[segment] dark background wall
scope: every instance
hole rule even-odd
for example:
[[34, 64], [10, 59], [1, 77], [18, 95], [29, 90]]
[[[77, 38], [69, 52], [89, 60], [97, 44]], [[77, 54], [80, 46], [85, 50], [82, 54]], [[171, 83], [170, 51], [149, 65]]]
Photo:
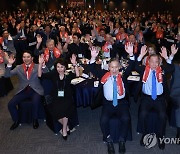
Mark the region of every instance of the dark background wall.
[[[171, 12], [176, 16], [180, 15], [180, 0], [95, 0], [95, 4], [94, 5], [94, 0], [83, 0], [87, 2], [86, 3], [85, 7], [88, 8], [90, 5], [90, 7], [103, 10], [103, 9], [108, 8], [109, 10], [113, 10], [116, 8], [120, 9], [133, 10], [135, 9], [136, 11], [143, 12], [148, 12], [146, 11], [155, 12], [162, 12], [167, 11]], [[22, 9], [27, 9], [25, 8], [34, 9], [59, 9], [61, 6], [66, 4], [66, 0], [1, 0], [0, 5], [0, 10], [12, 10], [16, 8], [18, 6]]]

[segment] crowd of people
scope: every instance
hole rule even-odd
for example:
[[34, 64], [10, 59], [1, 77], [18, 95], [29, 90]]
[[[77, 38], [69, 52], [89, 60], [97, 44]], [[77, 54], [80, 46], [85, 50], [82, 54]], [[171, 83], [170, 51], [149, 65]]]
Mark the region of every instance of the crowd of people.
[[[122, 123], [122, 129], [123, 135], [119, 137], [119, 152], [124, 154], [126, 150], [125, 144], [131, 121], [129, 110], [129, 101], [130, 91], [127, 80], [132, 71], [136, 71], [141, 78], [135, 86], [136, 90], [132, 95], [136, 102], [140, 96], [140, 106], [138, 119], [143, 127], [142, 137], [140, 144], [144, 147], [143, 139], [147, 132], [146, 118], [149, 112], [153, 109], [158, 112], [158, 131], [156, 135], [159, 139], [163, 138], [167, 119], [166, 110], [167, 101], [173, 103], [176, 107], [176, 115], [177, 137], [180, 137], [180, 103], [179, 99], [180, 89], [180, 83], [178, 79], [180, 75], [180, 17], [174, 17], [170, 14], [153, 13], [142, 13], [116, 10], [112, 11], [103, 11], [91, 9], [81, 9], [77, 7], [67, 7], [57, 11], [47, 11], [41, 12], [25, 10], [27, 11], [18, 10], [11, 12], [2, 12], [0, 16], [0, 48], [0, 81], [13, 75], [17, 75], [19, 79], [19, 89], [8, 104], [8, 108], [14, 122], [10, 129], [14, 131], [19, 125], [17, 106], [20, 100], [22, 101], [27, 98], [31, 98], [33, 105], [33, 128], [37, 129], [39, 125], [37, 116], [38, 108], [38, 103], [42, 96], [52, 96], [52, 103], [48, 104], [48, 110], [54, 119], [58, 120], [63, 126], [61, 133], [65, 141], [70, 131], [68, 124], [68, 119], [72, 116], [75, 111], [75, 106], [72, 95], [71, 80], [82, 75], [80, 71], [84, 65], [87, 65], [83, 69], [92, 73], [95, 77], [101, 81], [99, 88], [103, 93], [102, 105], [103, 105], [100, 121], [100, 125], [103, 135], [103, 139], [107, 144], [109, 154], [115, 153], [112, 139], [110, 133], [109, 121], [114, 114]], [[68, 68], [68, 63], [73, 65], [73, 73], [65, 73]], [[102, 66], [103, 60], [109, 58], [108, 69]], [[159, 148], [164, 149], [166, 143], [158, 142]], [[168, 74], [172, 75], [170, 87], [168, 85]], [[8, 81], [11, 86], [11, 80]]]

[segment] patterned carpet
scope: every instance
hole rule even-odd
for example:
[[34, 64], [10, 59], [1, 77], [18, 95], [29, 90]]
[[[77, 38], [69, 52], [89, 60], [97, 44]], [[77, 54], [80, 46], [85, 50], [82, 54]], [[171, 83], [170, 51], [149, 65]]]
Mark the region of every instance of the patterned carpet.
[[[102, 134], [100, 130], [99, 123], [101, 108], [92, 111], [89, 107], [85, 108], [78, 108], [78, 113], [80, 125], [76, 129], [69, 137], [67, 141], [64, 141], [60, 135], [56, 135], [48, 128], [43, 120], [39, 121], [41, 126], [36, 130], [32, 129], [32, 124], [24, 124], [19, 127], [14, 131], [10, 131], [9, 129], [12, 123], [10, 115], [8, 111], [7, 106], [8, 101], [13, 97], [14, 91], [12, 91], [9, 95], [0, 99], [0, 153], [3, 154], [57, 154], [55, 153], [62, 154], [107, 154], [107, 149], [106, 145], [102, 141]], [[147, 153], [162, 154], [160, 153], [167, 154], [172, 153], [174, 154], [179, 153], [180, 147], [179, 145], [166, 145], [166, 149], [162, 151], [156, 146], [150, 149], [145, 149], [139, 145], [139, 141], [141, 136], [136, 133], [137, 117], [137, 113], [138, 105], [132, 102], [131, 109], [133, 136], [133, 141], [127, 141], [126, 147], [127, 151], [127, 154], [142, 154]], [[176, 130], [167, 126], [167, 130], [166, 137], [174, 137], [176, 133]], [[118, 144], [115, 144], [116, 153], [118, 153]], [[16, 83], [16, 80], [12, 82]]]

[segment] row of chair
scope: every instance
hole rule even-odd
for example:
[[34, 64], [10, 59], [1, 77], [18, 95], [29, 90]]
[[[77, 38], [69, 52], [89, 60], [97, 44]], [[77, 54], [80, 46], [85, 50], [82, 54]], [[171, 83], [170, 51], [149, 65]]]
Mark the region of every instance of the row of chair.
[[[40, 102], [39, 103], [39, 107], [38, 118], [43, 120], [46, 121], [47, 126], [57, 135], [62, 128], [62, 125], [56, 120], [54, 120], [48, 111], [46, 105], [42, 103], [44, 101]], [[20, 123], [31, 123], [32, 121], [32, 104], [30, 100], [25, 100], [25, 101], [20, 103], [18, 106], [18, 110], [20, 119]], [[111, 132], [110, 132], [113, 140], [114, 142], [118, 142], [118, 139], [121, 133], [121, 122], [115, 118], [111, 118], [113, 119], [110, 122]], [[157, 127], [158, 120], [157, 119], [157, 113], [153, 111], [148, 115], [147, 119], [148, 123], [148, 132], [151, 133], [156, 133], [158, 128]], [[72, 129], [77, 126], [79, 125], [78, 115], [76, 111], [72, 119], [69, 119], [69, 125], [70, 129]], [[174, 112], [175, 114], [175, 110], [172, 106], [172, 109], [170, 115], [169, 122], [170, 126], [175, 127], [175, 117]], [[127, 138], [127, 140], [132, 140], [132, 130], [131, 126], [130, 126]], [[141, 123], [138, 122], [137, 129], [137, 133], [142, 133], [142, 127]]]

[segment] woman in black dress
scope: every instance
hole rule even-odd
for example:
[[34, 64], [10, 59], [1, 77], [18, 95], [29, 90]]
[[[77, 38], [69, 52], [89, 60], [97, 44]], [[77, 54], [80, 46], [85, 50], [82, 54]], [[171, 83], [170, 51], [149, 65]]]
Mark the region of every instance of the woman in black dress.
[[74, 78], [79, 76], [79, 70], [77, 66], [76, 56], [74, 55], [72, 55], [71, 62], [73, 65], [75, 70], [75, 74], [73, 73], [66, 74], [65, 72], [68, 64], [67, 64], [65, 60], [61, 58], [57, 59], [57, 60], [54, 66], [55, 70], [47, 73], [42, 73], [42, 68], [44, 64], [44, 60], [43, 56], [40, 56], [39, 59], [39, 63], [38, 76], [42, 78], [46, 78], [51, 80], [53, 84], [53, 87], [50, 95], [52, 96], [53, 100], [48, 106], [49, 111], [53, 117], [53, 118], [58, 120], [63, 126], [62, 131], [62, 135], [65, 140], [67, 139], [67, 135], [69, 132], [68, 123], [68, 119], [72, 116], [75, 111], [75, 106], [73, 102], [73, 97], [71, 84], [71, 80]]

